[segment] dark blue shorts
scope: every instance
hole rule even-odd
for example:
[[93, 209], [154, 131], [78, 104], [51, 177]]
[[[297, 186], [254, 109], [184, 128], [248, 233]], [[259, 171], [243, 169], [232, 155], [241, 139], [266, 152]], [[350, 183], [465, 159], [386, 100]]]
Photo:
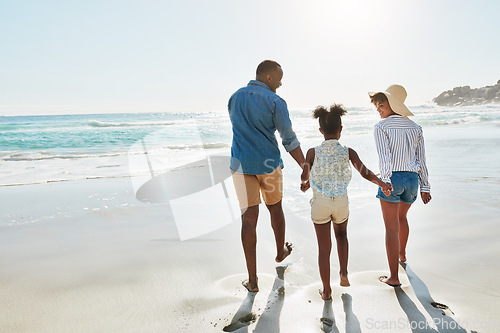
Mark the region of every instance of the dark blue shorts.
[[412, 204], [417, 199], [419, 182], [418, 181], [418, 175], [416, 172], [400, 171], [392, 172], [391, 181], [393, 187], [393, 191], [391, 192], [390, 196], [386, 196], [379, 187], [378, 193], [376, 197], [382, 200], [395, 203], [402, 202], [406, 204]]

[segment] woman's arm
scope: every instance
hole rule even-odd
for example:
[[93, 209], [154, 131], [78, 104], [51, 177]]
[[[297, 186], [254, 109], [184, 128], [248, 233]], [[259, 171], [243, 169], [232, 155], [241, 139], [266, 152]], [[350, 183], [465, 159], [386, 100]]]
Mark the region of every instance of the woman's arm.
[[377, 151], [379, 158], [380, 178], [387, 183], [391, 183], [390, 179], [392, 175], [391, 154], [389, 147], [389, 138], [387, 133], [383, 129], [376, 125], [374, 129], [374, 134]]
[[426, 164], [424, 142], [423, 133], [421, 133], [417, 146], [416, 153], [416, 158], [417, 162], [420, 167], [418, 173], [420, 189], [421, 198], [424, 204], [429, 203], [432, 198], [430, 192], [430, 186], [428, 178], [428, 172]]

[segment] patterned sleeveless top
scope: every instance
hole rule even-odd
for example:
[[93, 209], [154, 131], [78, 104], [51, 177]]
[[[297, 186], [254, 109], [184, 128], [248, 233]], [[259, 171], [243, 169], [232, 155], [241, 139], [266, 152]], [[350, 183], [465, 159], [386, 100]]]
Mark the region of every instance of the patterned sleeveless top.
[[349, 162], [349, 156], [348, 147], [343, 146], [335, 139], [326, 140], [319, 146], [315, 147], [315, 156], [311, 172], [311, 176], [310, 183], [313, 190], [318, 191], [327, 196], [332, 197], [347, 197], [347, 188], [352, 176], [351, 168]]

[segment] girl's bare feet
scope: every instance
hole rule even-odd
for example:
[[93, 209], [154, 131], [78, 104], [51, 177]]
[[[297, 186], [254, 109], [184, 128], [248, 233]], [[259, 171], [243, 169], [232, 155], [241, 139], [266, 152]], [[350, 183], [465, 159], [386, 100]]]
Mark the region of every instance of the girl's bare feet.
[[350, 285], [349, 279], [348, 279], [347, 275], [342, 275], [341, 273], [340, 278], [340, 286], [345, 287], [349, 287]]
[[331, 289], [330, 289], [327, 291], [319, 289], [319, 293], [321, 297], [324, 301], [330, 300], [332, 299], [331, 294]]

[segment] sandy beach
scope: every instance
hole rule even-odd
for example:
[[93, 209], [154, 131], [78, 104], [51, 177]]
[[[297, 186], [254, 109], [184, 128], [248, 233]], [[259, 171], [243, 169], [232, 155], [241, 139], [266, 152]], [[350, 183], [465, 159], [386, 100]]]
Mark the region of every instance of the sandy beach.
[[[498, 125], [484, 128], [452, 126], [426, 129], [428, 159], [431, 172], [433, 201], [425, 207], [419, 200], [411, 209], [407, 265], [400, 267], [401, 288], [388, 287], [378, 281], [378, 277], [388, 273], [384, 244], [384, 231], [379, 204], [374, 197], [375, 187], [355, 177], [350, 192], [351, 211], [349, 225], [350, 256], [349, 263], [351, 287], [339, 287], [335, 272], [338, 268], [336, 253], [332, 253], [333, 301], [323, 302], [318, 294], [320, 282], [317, 266], [316, 238], [307, 214], [310, 193], [304, 194], [298, 190], [298, 169], [286, 155], [284, 208], [287, 221], [287, 239], [296, 245], [292, 255], [279, 266], [274, 261], [274, 242], [267, 212], [262, 206], [258, 230], [258, 265], [260, 293], [248, 293], [241, 285], [246, 271], [239, 236], [239, 222], [235, 220], [216, 230], [184, 241], [180, 240], [171, 206], [167, 203], [146, 203], [138, 200], [130, 178], [107, 178], [0, 187], [0, 198], [2, 202], [0, 242], [0, 332], [273, 332], [495, 332], [499, 331], [500, 265], [496, 262], [500, 254], [498, 216], [500, 206], [495, 199], [499, 194], [498, 167], [487, 164], [486, 148], [499, 146]], [[375, 158], [369, 147], [356, 149], [365, 162], [376, 171]], [[464, 151], [464, 142], [471, 146], [471, 159], [455, 154], [449, 150]], [[218, 209], [199, 224], [226, 214]], [[198, 204], [193, 202], [193, 215]]]

